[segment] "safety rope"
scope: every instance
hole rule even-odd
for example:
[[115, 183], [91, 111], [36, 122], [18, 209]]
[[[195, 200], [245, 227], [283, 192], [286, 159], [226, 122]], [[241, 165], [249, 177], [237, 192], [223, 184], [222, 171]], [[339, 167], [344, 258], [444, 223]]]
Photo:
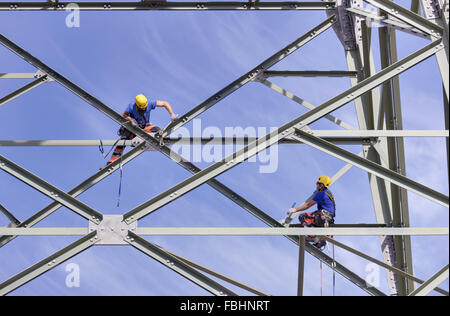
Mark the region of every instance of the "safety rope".
[[[122, 156], [121, 154], [119, 164], [120, 174], [119, 187], [118, 194], [117, 207], [121, 206], [120, 205], [120, 201], [122, 185], [123, 174], [122, 161]], [[109, 156], [109, 155], [111, 152], [116, 146], [120, 140], [120, 139], [121, 138], [117, 139], [111, 148], [105, 156], [104, 152], [104, 148], [102, 140], [98, 140], [100, 141], [99, 150], [104, 160], [105, 159]]]
[[333, 273], [333, 296], [335, 296], [335, 285], [336, 277], [336, 273], [335, 266], [336, 268], [335, 255], [335, 246], [333, 243], [332, 248], [332, 253], [333, 261], [332, 265]]
[[104, 148], [102, 140], [99, 140], [100, 144], [99, 146], [99, 150], [104, 160], [105, 159], [109, 156], [109, 155], [111, 152], [116, 146], [120, 140], [120, 138], [116, 140], [116, 141], [106, 155], [104, 153]]
[[121, 206], [120, 205], [120, 201], [122, 185], [123, 174], [122, 161], [122, 157], [121, 155], [119, 164], [120, 172], [120, 176], [119, 187], [118, 194], [117, 207]]
[[322, 262], [320, 259], [320, 296], [323, 296], [323, 279], [322, 275], [323, 271], [322, 266]]

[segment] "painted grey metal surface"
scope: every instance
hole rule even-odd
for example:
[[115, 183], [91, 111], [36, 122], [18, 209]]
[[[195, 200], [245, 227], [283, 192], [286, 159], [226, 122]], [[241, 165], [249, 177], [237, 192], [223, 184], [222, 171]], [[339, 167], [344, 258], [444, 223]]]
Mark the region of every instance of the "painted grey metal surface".
[[133, 11], [137, 10], [150, 11], [170, 10], [193, 11], [199, 12], [213, 10], [237, 10], [241, 11], [266, 10], [325, 10], [333, 8], [335, 2], [305, 1], [280, 2], [260, 1], [206, 1], [188, 2], [166, 1], [155, 0], [153, 1], [132, 2], [118, 1], [92, 2], [49, 1], [47, 2], [14, 2], [4, 1], [0, 2], [0, 10], [7, 11], [34, 11], [38, 10], [57, 11], [63, 11], [67, 9], [69, 4], [76, 4], [80, 10], [93, 11]]
[[137, 229], [137, 221], [130, 224], [126, 224], [123, 220], [123, 215], [108, 215], [104, 214], [101, 222], [97, 224], [95, 223], [89, 222], [89, 232], [93, 232], [96, 231], [98, 236], [101, 240], [96, 245], [125, 245], [129, 244], [125, 241], [129, 231], [136, 233]]

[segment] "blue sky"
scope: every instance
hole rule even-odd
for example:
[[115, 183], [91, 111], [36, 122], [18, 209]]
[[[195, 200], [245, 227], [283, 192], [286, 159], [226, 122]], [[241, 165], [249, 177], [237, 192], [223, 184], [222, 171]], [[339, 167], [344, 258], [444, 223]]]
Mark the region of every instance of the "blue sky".
[[[13, 41], [118, 112], [122, 112], [136, 94], [143, 93], [152, 98], [169, 101], [178, 115], [184, 113], [325, 19], [324, 12], [107, 12], [81, 12], [80, 28], [67, 28], [65, 24], [66, 12], [1, 12], [0, 32]], [[205, 291], [132, 248], [97, 246], [69, 260], [81, 268], [81, 288], [66, 288], [64, 264], [15, 291], [12, 295], [210, 295]], [[147, 239], [233, 278], [273, 295], [296, 295], [298, 248], [283, 237], [202, 237], [152, 237]], [[56, 83], [47, 83], [0, 107], [0, 139], [116, 139], [117, 124]], [[217, 178], [274, 218], [281, 218], [295, 200], [298, 204], [311, 195], [317, 175], [336, 173], [345, 163], [306, 146], [279, 146], [279, 169], [273, 174], [260, 174], [256, 163], [244, 163]], [[105, 214], [122, 214], [190, 176], [185, 170], [157, 152], [146, 152], [125, 167], [120, 208], [116, 206], [119, 175], [115, 173], [79, 197], [81, 201]], [[201, 116], [203, 126], [232, 127], [236, 126], [277, 127], [306, 112], [300, 105], [256, 82], [250, 83], [222, 101]], [[263, 226], [259, 221], [205, 184], [140, 221], [139, 226]], [[97, 171], [105, 163], [96, 147], [18, 148], [1, 147], [0, 153], [63, 190], [69, 190]], [[435, 59], [431, 58], [400, 76], [405, 129], [444, 129], [440, 76]], [[406, 140], [407, 176], [448, 195], [445, 143], [443, 139], [426, 139], [412, 138]], [[375, 219], [366, 172], [353, 168], [332, 187], [338, 207], [337, 223], [374, 223]], [[0, 281], [5, 280], [72, 242], [79, 237], [20, 237], [0, 249]], [[344, 50], [331, 29], [272, 68], [293, 70], [346, 69]], [[51, 200], [2, 171], [0, 175], [0, 202], [22, 221], [49, 204]], [[348, 79], [273, 78], [270, 80], [316, 106], [351, 86]], [[417, 277], [426, 279], [448, 263], [448, 237], [413, 237], [414, 270]], [[411, 226], [448, 226], [448, 209], [409, 192]], [[33, 72], [35, 68], [0, 46], [0, 72]], [[64, 207], [37, 226], [86, 226], [86, 221]], [[305, 295], [320, 295], [319, 261], [307, 255], [306, 262]], [[340, 241], [381, 259], [378, 237], [335, 237]], [[365, 278], [367, 262], [336, 248], [336, 260]], [[426, 45], [428, 41], [399, 33], [399, 59]], [[363, 291], [338, 275], [335, 292], [342, 295], [366, 295]], [[349, 104], [332, 114], [357, 127], [357, 121], [353, 105]], [[25, 84], [29, 80], [9, 79], [0, 82], [2, 96]], [[163, 109], [152, 113], [152, 122], [164, 127], [170, 118]], [[324, 295], [332, 295], [332, 271], [324, 268]], [[312, 129], [337, 129], [332, 123], [322, 120], [311, 125]], [[374, 56], [379, 70], [377, 33], [373, 30]], [[380, 289], [387, 293], [386, 273], [380, 269]], [[357, 154], [361, 146], [345, 146]], [[0, 217], [0, 225], [8, 224], [4, 217]], [[238, 294], [248, 293], [230, 286]], [[448, 290], [448, 280], [440, 286]], [[203, 169], [208, 163], [197, 163]]]

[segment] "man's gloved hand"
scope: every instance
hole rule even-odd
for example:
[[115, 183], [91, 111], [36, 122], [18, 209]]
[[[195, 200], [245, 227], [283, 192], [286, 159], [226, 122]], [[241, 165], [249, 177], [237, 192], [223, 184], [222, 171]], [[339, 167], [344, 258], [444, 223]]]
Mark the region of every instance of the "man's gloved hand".
[[170, 116], [172, 122], [179, 118], [180, 117], [176, 114], [174, 113], [173, 112]]
[[290, 208], [287, 213], [287, 215], [292, 215], [292, 214], [297, 212], [295, 208]]
[[136, 120], [135, 119], [131, 119], [130, 122], [131, 126], [138, 128], [139, 126]]

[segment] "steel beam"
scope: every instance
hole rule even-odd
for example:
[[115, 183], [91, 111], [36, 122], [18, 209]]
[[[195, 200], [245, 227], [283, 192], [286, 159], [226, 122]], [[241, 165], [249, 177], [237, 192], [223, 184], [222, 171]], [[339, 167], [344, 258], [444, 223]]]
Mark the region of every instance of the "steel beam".
[[[68, 192], [69, 195], [75, 198], [111, 174], [122, 166], [126, 164], [144, 152], [146, 147], [145, 144], [142, 144], [123, 155], [122, 158], [115, 161], [99, 171]], [[63, 205], [55, 201], [47, 206], [43, 209], [29, 218], [19, 224], [18, 227], [21, 228], [32, 227], [59, 209]], [[2, 247], [15, 238], [15, 236], [3, 235], [5, 236], [0, 236], [0, 247]]]
[[354, 71], [343, 71], [339, 70], [329, 71], [290, 71], [272, 70], [264, 71], [264, 76], [271, 77], [355, 77], [358, 73]]
[[[350, 247], [333, 239], [326, 236], [322, 236], [320, 237], [326, 240], [326, 241], [331, 243], [341, 248], [358, 256], [374, 263], [384, 268], [397, 274], [405, 277], [409, 279], [423, 285], [424, 281], [412, 275], [397, 268], [387, 264]], [[435, 288], [435, 291], [447, 296], [449, 295], [449, 292], [439, 288]]]
[[101, 214], [85, 204], [73, 198], [73, 197], [54, 186], [48, 183], [21, 167], [11, 161], [0, 155], [0, 169], [8, 173], [19, 180], [32, 187], [45, 195], [63, 205], [76, 213], [89, 220], [98, 223], [102, 220], [102, 214]]
[[20, 224], [20, 221], [11, 213], [3, 206], [0, 203], [0, 212], [4, 214], [13, 225], [16, 226]]
[[[155, 211], [221, 174], [270, 146], [279, 142], [279, 139], [287, 137], [293, 134], [296, 128], [301, 128], [310, 124], [333, 111], [341, 107], [364, 94], [385, 81], [399, 74], [413, 66], [419, 62], [431, 56], [437, 51], [444, 48], [439, 41], [436, 41], [383, 70], [312, 110], [288, 123], [278, 129], [250, 144], [246, 147], [236, 152], [217, 163], [197, 173], [193, 176], [124, 214], [124, 219], [128, 224], [145, 216]], [[448, 205], [448, 198], [438, 193], [430, 192], [439, 201]]]
[[[267, 80], [265, 80], [261, 83], [268, 87], [281, 94], [310, 110], [316, 109], [315, 108], [315, 106], [297, 96], [286, 90]], [[354, 130], [355, 128], [349, 124], [334, 116], [330, 114], [328, 114], [323, 117], [339, 126], [348, 130]]]
[[410, 11], [414, 12], [415, 14], [420, 15], [420, 8], [419, 1], [421, 0], [411, 0], [411, 4]]
[[[280, 227], [266, 227], [262, 228], [258, 227], [137, 227], [137, 235], [156, 236], [172, 235], [175, 236], [264, 236], [279, 236], [283, 235], [288, 236], [327, 235], [344, 236], [374, 236], [387, 235], [398, 236], [403, 235], [426, 236], [444, 236], [449, 234], [449, 227], [348, 227], [330, 227], [326, 228], [322, 227], [296, 227], [292, 228]], [[17, 230], [17, 228], [4, 228], [4, 230], [8, 229], [13, 230]]]
[[32, 79], [36, 78], [36, 74], [34, 73], [0, 73], [0, 79]]
[[362, 17], [366, 19], [367, 24], [374, 22], [381, 24], [393, 29], [415, 35], [424, 38], [430, 38], [430, 36], [418, 29], [417, 29], [410, 25], [402, 22], [396, 19], [389, 18], [388, 16], [382, 16], [378, 15], [372, 11], [360, 8], [347, 8], [347, 12], [348, 11]]
[[[382, 87], [382, 101], [381, 105], [385, 118], [385, 123], [382, 128], [386, 128], [390, 130], [403, 130], [403, 123], [400, 92], [400, 85], [399, 78], [396, 77], [391, 80], [384, 83]], [[395, 185], [391, 185], [392, 219], [393, 226], [399, 226], [410, 227], [407, 191]], [[381, 67], [384, 68], [398, 60], [397, 52], [396, 35], [395, 30], [380, 27], [379, 31], [380, 51]], [[404, 147], [404, 142], [402, 138], [387, 138], [386, 148], [388, 155], [388, 168], [406, 177], [406, 165]], [[411, 242], [409, 237], [396, 236], [394, 240], [396, 262], [396, 266], [406, 271], [413, 275], [413, 268]], [[414, 289], [414, 283], [406, 278], [398, 277], [399, 295], [406, 295], [410, 290]]]
[[379, 165], [371, 161], [326, 142], [316, 137], [297, 129], [295, 136], [305, 143], [330, 155], [340, 159], [387, 181], [395, 184], [401, 187], [411, 191], [419, 195], [444, 206], [449, 208], [449, 197], [443, 194], [418, 183], [395, 172]]
[[237, 296], [237, 294], [202, 274], [174, 256], [166, 252], [144, 239], [129, 231], [126, 241], [132, 246], [177, 273], [211, 293], [217, 296]]
[[304, 261], [305, 259], [305, 236], [299, 236], [299, 253], [298, 274], [298, 279], [297, 296], [303, 296], [304, 277], [305, 273]]
[[265, 71], [293, 53], [316, 37], [330, 28], [336, 21], [335, 16], [331, 16], [323, 22], [304, 34], [299, 38], [276, 53], [251, 70], [228, 85], [180, 117], [180, 119], [168, 125], [165, 130], [164, 135], [168, 135], [173, 131], [181, 127], [216, 104], [218, 102], [224, 98], [259, 76], [263, 75]]
[[[143, 236], [298, 236], [317, 235], [324, 236], [328, 235], [343, 236], [377, 236], [381, 235], [402, 236], [445, 236], [449, 234], [449, 227], [376, 227], [359, 225], [354, 227], [259, 227], [138, 227], [136, 235]], [[71, 235], [78, 236], [87, 234], [89, 228], [83, 227], [50, 227], [28, 228], [14, 228], [0, 227], [0, 233], [8, 235], [39, 236], [67, 236]], [[130, 242], [128, 237], [127, 242]]]
[[[397, 138], [410, 137], [449, 137], [449, 130], [356, 130], [307, 130], [310, 134], [324, 139], [331, 142], [343, 142], [346, 140], [354, 139], [354, 141], [360, 143], [365, 140], [383, 137], [393, 137]], [[130, 146], [136, 145], [135, 140], [120, 140], [118, 143], [117, 140], [24, 140], [0, 140], [0, 147], [20, 147], [75, 146], [111, 146], [115, 145]], [[257, 140], [257, 137], [213, 137], [209, 138], [191, 137], [171, 137], [163, 139], [166, 145], [178, 144], [179, 145], [226, 145], [247, 144]], [[280, 140], [279, 144], [302, 144], [297, 140], [287, 137]]]
[[0, 283], [0, 295], [2, 296], [7, 294], [29, 282], [46, 272], [56, 267], [71, 258], [94, 245], [98, 240], [96, 231], [90, 234], [85, 236], [61, 250], [43, 260], [4, 282]]
[[296, 1], [290, 2], [277, 2], [263, 1], [259, 2], [239, 1], [209, 1], [187, 2], [166, 1], [150, 0], [151, 1], [133, 2], [114, 1], [98, 2], [65, 2], [61, 1], [35, 2], [0, 2], [0, 11], [35, 11], [39, 10], [54, 11], [62, 11], [70, 9], [69, 4], [76, 4], [81, 11], [122, 11], [139, 10], [152, 11], [167, 10], [198, 11], [196, 12], [215, 10], [221, 11], [232, 10], [246, 11], [261, 10], [326, 10], [334, 7], [334, 2], [314, 2], [304, 1], [300, 2]]
[[447, 264], [446, 266], [439, 271], [428, 280], [415, 290], [411, 292], [409, 296], [425, 296], [434, 289], [441, 283], [449, 277], [449, 265]]
[[183, 257], [170, 251], [158, 246], [160, 249], [173, 256], [190, 266], [201, 271], [220, 279], [240, 288], [260, 296], [268, 296], [270, 295], [261, 291], [242, 283], [224, 275], [199, 264]]
[[9, 236], [83, 236], [88, 235], [89, 231], [87, 227], [44, 227], [32, 228], [16, 227], [10, 228], [4, 227], [0, 227], [0, 235]]
[[0, 106], [1, 106], [11, 101], [29, 91], [39, 86], [44, 83], [49, 79], [45, 75], [41, 77], [12, 92], [4, 97], [0, 98]]
[[444, 32], [443, 28], [439, 26], [434, 23], [427, 20], [411, 11], [406, 9], [390, 0], [363, 0], [366, 2], [380, 9], [402, 21], [405, 23], [410, 25], [435, 38], [440, 38]]

